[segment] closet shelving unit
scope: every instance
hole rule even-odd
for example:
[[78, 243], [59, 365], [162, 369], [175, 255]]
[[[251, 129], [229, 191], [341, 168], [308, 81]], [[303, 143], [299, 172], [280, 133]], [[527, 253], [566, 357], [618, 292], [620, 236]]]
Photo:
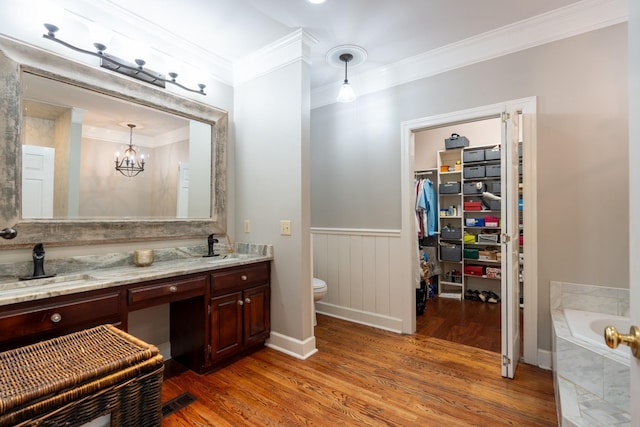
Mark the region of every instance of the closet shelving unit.
[[439, 211], [439, 232], [440, 262], [442, 270], [439, 282], [438, 293], [440, 297], [460, 299], [464, 293], [462, 253], [462, 149], [438, 151], [438, 185]]
[[[500, 242], [501, 222], [501, 200], [481, 200], [482, 192], [488, 192], [497, 196], [501, 196], [501, 153], [499, 144], [493, 146], [468, 148], [463, 151], [463, 236], [463, 254], [465, 290], [491, 291], [499, 295], [501, 286], [501, 259], [502, 255]], [[476, 209], [467, 209], [472, 202], [480, 206]]]
[[[500, 243], [501, 219], [501, 206], [500, 201], [491, 202], [491, 206], [482, 205], [481, 197], [484, 190], [500, 196], [501, 190], [500, 145], [439, 151], [438, 155], [439, 197], [439, 232], [440, 260], [443, 270], [439, 284], [439, 296], [458, 299], [463, 299], [466, 290], [471, 289], [492, 291], [499, 295], [501, 282], [501, 247]], [[494, 217], [495, 223], [483, 223], [487, 216]], [[477, 210], [464, 202], [476, 202]], [[475, 270], [478, 274], [465, 274], [465, 270]], [[465, 236], [474, 241], [466, 241]], [[478, 257], [469, 258], [477, 253]]]

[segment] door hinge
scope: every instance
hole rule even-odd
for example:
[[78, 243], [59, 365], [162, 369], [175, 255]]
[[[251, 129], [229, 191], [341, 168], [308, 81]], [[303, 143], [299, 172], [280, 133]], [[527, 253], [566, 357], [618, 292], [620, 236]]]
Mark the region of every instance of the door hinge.
[[507, 122], [508, 119], [509, 121], [510, 115], [510, 114], [506, 112], [502, 112], [504, 113], [501, 113], [501, 118], [502, 122]]
[[511, 359], [506, 355], [502, 355], [502, 365], [505, 366], [509, 366], [511, 363]]
[[208, 313], [210, 316], [211, 312], [211, 305], [208, 305]]
[[501, 242], [504, 243], [509, 243], [511, 239], [509, 234], [503, 233], [501, 236]]

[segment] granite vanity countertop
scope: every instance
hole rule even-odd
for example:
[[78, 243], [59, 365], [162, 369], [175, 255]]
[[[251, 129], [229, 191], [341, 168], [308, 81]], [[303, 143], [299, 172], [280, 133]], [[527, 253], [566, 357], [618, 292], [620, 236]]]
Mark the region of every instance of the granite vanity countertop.
[[186, 258], [164, 261], [158, 261], [147, 267], [138, 267], [130, 265], [107, 268], [99, 268], [71, 273], [66, 273], [47, 278], [28, 280], [20, 280], [14, 277], [0, 277], [0, 306], [70, 294], [131, 284], [140, 282], [173, 277], [189, 274], [251, 264], [274, 259], [271, 251], [259, 254], [232, 253], [214, 257], [198, 257]]

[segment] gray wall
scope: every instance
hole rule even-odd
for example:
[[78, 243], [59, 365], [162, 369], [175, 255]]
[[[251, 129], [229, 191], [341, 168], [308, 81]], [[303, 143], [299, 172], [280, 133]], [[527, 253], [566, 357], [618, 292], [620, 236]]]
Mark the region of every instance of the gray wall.
[[531, 96], [538, 96], [537, 157], [538, 190], [539, 328], [538, 347], [550, 351], [549, 284], [550, 280], [628, 288], [628, 206], [627, 27], [625, 23], [541, 46], [360, 97], [354, 104], [334, 104], [312, 110], [311, 121], [311, 223], [313, 227], [399, 229], [401, 224], [400, 187], [400, 122]]

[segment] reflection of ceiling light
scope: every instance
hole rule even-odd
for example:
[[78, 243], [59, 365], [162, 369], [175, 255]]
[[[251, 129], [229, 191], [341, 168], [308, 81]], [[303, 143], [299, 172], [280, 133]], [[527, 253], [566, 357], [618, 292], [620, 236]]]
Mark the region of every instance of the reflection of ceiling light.
[[123, 154], [123, 158], [119, 160], [119, 153], [116, 153], [115, 164], [115, 169], [127, 177], [134, 177], [144, 170], [145, 162], [144, 155], [141, 155], [138, 159], [138, 155], [132, 143], [132, 135], [133, 129], [137, 126], [134, 124], [126, 124], [130, 129], [130, 140], [127, 148]]
[[60, 29], [52, 24], [45, 23], [44, 25], [47, 30], [43, 37], [47, 39], [58, 43], [77, 52], [83, 53], [97, 57], [101, 59], [101, 67], [117, 72], [159, 87], [165, 88], [165, 83], [171, 83], [187, 91], [206, 95], [204, 91], [206, 85], [202, 83], [198, 84], [198, 89], [192, 89], [184, 86], [176, 81], [178, 74], [172, 71], [168, 73], [170, 79], [166, 79], [163, 74], [152, 71], [145, 67], [146, 61], [140, 58], [135, 59], [135, 63], [131, 63], [106, 53], [107, 46], [104, 44], [105, 40], [95, 40], [94, 45], [97, 51], [95, 52], [79, 48], [57, 38], [55, 34]]
[[347, 71], [347, 64], [353, 59], [353, 55], [349, 53], [344, 53], [339, 56], [339, 59], [344, 62], [345, 66], [345, 77], [338, 96], [337, 99], [338, 102], [351, 102], [355, 100], [356, 96], [352, 88], [348, 82]]
[[325, 2], [327, 0], [306, 0], [310, 3], [315, 4], [321, 4]]

